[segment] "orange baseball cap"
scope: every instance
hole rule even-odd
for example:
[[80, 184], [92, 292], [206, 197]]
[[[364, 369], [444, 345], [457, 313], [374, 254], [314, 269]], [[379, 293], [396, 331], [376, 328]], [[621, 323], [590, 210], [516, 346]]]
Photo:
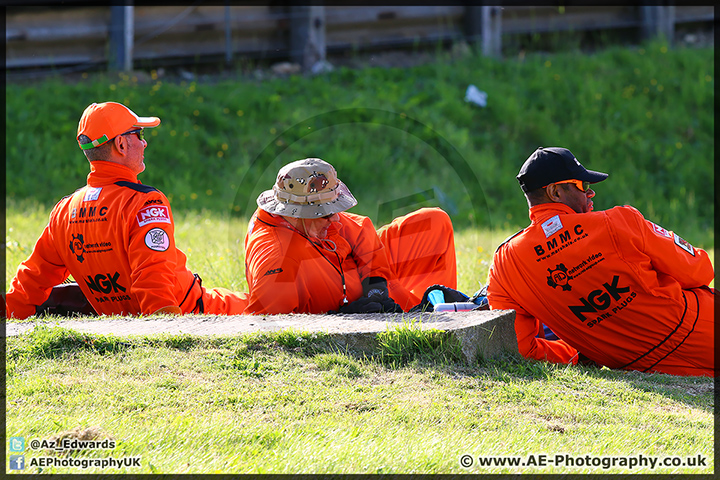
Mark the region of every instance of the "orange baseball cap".
[[78, 141], [81, 149], [85, 150], [99, 146], [125, 132], [132, 127], [157, 127], [161, 121], [158, 117], [139, 117], [127, 107], [119, 103], [113, 102], [104, 103], [93, 103], [84, 110], [78, 126], [77, 137], [85, 135], [92, 139], [91, 143], [82, 144]]

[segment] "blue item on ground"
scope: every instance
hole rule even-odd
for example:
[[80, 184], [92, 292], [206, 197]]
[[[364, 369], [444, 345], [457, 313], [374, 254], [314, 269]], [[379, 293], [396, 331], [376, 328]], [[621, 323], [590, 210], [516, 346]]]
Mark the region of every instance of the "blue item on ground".
[[427, 297], [429, 302], [434, 306], [445, 302], [445, 299], [444, 294], [441, 290], [437, 289], [430, 292], [429, 292]]

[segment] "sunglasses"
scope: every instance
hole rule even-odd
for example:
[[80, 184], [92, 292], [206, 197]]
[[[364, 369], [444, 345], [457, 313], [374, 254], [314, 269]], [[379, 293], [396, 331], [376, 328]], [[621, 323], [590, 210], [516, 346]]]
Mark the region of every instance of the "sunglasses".
[[585, 193], [589, 190], [590, 186], [590, 182], [586, 181], [574, 180], [567, 180], [563, 181], [553, 182], [555, 184], [562, 184], [569, 183], [573, 184], [579, 189], [583, 192]]
[[143, 129], [138, 129], [127, 132], [120, 134], [122, 135], [126, 135], [137, 134], [137, 136], [142, 142], [144, 139], [144, 133]]

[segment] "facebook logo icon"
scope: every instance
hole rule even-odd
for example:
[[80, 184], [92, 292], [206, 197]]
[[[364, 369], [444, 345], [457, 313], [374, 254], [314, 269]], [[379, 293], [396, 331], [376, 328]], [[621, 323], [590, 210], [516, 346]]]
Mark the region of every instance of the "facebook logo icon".
[[25, 467], [25, 460], [23, 455], [10, 455], [10, 470], [23, 470]]

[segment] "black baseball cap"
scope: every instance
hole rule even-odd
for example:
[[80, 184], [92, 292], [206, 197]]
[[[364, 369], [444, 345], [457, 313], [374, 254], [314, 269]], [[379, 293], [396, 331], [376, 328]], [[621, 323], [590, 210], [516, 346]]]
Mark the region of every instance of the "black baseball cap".
[[596, 183], [606, 179], [609, 174], [588, 170], [583, 166], [568, 149], [559, 147], [539, 147], [524, 163], [516, 177], [522, 189], [526, 193], [536, 189], [544, 187], [552, 183], [567, 180], [578, 180]]

